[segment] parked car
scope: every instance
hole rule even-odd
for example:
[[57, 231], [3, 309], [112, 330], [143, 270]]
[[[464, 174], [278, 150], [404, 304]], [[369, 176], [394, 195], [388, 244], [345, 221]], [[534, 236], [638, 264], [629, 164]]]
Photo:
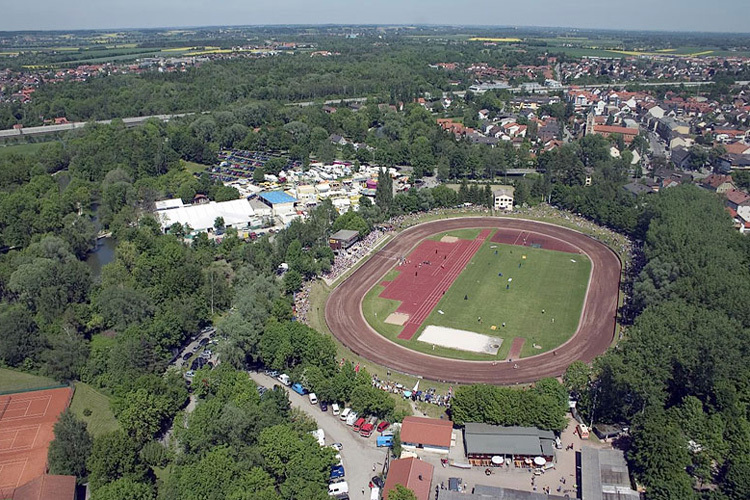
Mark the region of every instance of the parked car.
[[362, 427], [366, 422], [366, 420], [364, 417], [360, 417], [354, 422], [353, 427], [353, 431], [355, 432], [359, 432]]
[[201, 346], [197, 344], [192, 348], [192, 352], [194, 353], [197, 352], [200, 348]]
[[193, 352], [188, 352], [182, 356], [183, 360], [186, 361], [191, 358], [194, 354]]
[[330, 445], [338, 451], [342, 451], [343, 449], [343, 445], [344, 444], [336, 442], [338, 443], [332, 443], [334, 444]]
[[194, 377], [195, 374], [193, 370], [189, 370], [185, 373], [185, 377], [190, 378]]
[[333, 403], [331, 406], [333, 415], [337, 417], [340, 413], [340, 409], [338, 404], [337, 403]]
[[321, 411], [326, 412], [327, 412], [328, 408], [328, 406], [326, 402], [324, 401], [320, 401], [319, 404]]
[[290, 386], [291, 385], [291, 381], [288, 375], [286, 374], [280, 374], [279, 376], [278, 374], [278, 379], [280, 382], [286, 386]]
[[340, 414], [339, 416], [340, 420], [345, 421], [347, 420], [350, 413], [351, 413], [351, 409], [349, 408], [345, 408]]
[[299, 383], [295, 383], [291, 385], [291, 389], [295, 392], [300, 395], [304, 395], [308, 393], [308, 391]]
[[348, 485], [346, 481], [337, 483], [329, 484], [329, 495], [338, 497], [343, 494], [347, 494], [349, 491]]
[[198, 370], [202, 368], [206, 365], [207, 361], [206, 359], [202, 358], [198, 358], [194, 360], [193, 361], [191, 365], [191, 370]]
[[207, 338], [203, 338], [199, 341], [199, 345], [201, 346], [204, 346], [208, 344], [210, 340], [210, 339], [206, 337]]
[[377, 430], [380, 434], [381, 433], [387, 429], [390, 425], [390, 423], [386, 421], [382, 421], [379, 425], [378, 423]]
[[379, 488], [383, 488], [384, 487], [384, 483], [383, 479], [379, 476], [375, 476], [371, 478], [371, 482], [377, 487]]
[[344, 467], [340, 465], [336, 465], [331, 467], [330, 478], [332, 480], [339, 479], [345, 477], [345, 471]]
[[358, 414], [357, 413], [352, 411], [353, 412], [350, 412], [346, 419], [346, 425], [351, 426], [352, 426], [356, 423], [359, 418]]
[[310, 403], [310, 404], [315, 405], [319, 402], [315, 393], [309, 393], [308, 396]]

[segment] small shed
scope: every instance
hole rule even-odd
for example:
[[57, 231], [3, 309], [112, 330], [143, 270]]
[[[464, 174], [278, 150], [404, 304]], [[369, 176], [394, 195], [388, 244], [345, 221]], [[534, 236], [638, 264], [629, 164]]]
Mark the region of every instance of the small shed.
[[354, 230], [348, 230], [342, 229], [331, 235], [329, 239], [329, 245], [332, 250], [337, 251], [344, 249], [347, 249], [359, 240], [359, 232]]

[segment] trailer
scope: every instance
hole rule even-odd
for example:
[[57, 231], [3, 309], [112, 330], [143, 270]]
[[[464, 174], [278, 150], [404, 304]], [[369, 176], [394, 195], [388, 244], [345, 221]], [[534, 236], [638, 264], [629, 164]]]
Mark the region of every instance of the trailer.
[[378, 436], [376, 439], [376, 443], [377, 447], [392, 447], [393, 443], [393, 436]]

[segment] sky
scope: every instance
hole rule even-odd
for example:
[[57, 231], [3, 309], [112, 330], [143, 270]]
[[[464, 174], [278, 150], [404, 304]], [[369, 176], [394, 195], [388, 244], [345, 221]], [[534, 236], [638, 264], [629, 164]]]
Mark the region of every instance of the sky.
[[750, 0], [637, 0], [618, 1], [608, 0], [275, 0], [35, 0], [23, 1], [3, 0], [0, 12], [0, 31], [19, 30], [55, 30], [282, 24], [423, 24], [535, 26], [636, 30], [726, 32], [749, 32]]

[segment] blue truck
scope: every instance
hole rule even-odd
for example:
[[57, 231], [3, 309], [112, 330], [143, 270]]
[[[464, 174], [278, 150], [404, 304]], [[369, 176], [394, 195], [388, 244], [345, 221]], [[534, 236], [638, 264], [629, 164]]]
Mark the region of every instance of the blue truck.
[[300, 395], [304, 395], [308, 393], [308, 391], [299, 383], [294, 383], [291, 387], [292, 390]]
[[393, 436], [378, 436], [376, 439], [376, 443], [377, 447], [392, 447], [393, 443]]

